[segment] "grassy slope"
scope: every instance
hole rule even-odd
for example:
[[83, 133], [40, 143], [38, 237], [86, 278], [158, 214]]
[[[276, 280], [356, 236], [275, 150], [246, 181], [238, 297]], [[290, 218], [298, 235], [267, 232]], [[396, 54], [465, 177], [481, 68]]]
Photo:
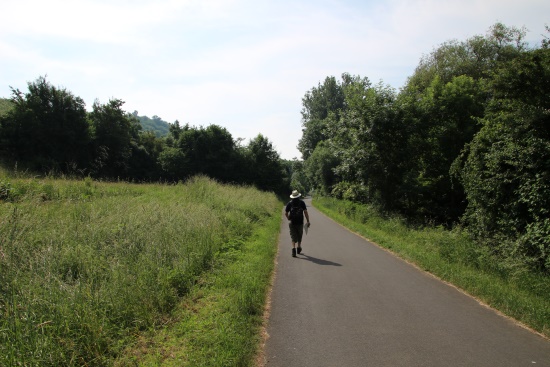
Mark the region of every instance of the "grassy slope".
[[3, 98], [0, 98], [0, 116], [2, 116], [3, 115], [13, 107], [13, 103], [11, 100]]
[[336, 221], [425, 270], [454, 285], [508, 316], [517, 320], [545, 336], [550, 338], [550, 277], [532, 273], [520, 268], [514, 268], [514, 264], [498, 264], [471, 241], [464, 232], [459, 230], [449, 231], [439, 228], [428, 228], [417, 230], [409, 228], [396, 219], [382, 219], [367, 208], [335, 200], [320, 198], [314, 201], [315, 206]]
[[[253, 189], [220, 185], [202, 177], [178, 186], [124, 184], [13, 177], [0, 171], [0, 316], [0, 365], [13, 366], [16, 361], [26, 365], [51, 365], [68, 366], [85, 365], [110, 366], [118, 358], [120, 364], [131, 359], [133, 349], [128, 347], [169, 325], [180, 325], [172, 329], [183, 342], [186, 332], [222, 325], [227, 340], [233, 341], [233, 335], [244, 335], [237, 346], [222, 343], [216, 350], [222, 357], [212, 356], [199, 348], [186, 346], [185, 355], [197, 365], [205, 365], [202, 360], [227, 360], [221, 365], [245, 365], [253, 356], [257, 341], [256, 334], [267, 285], [266, 274], [271, 271], [280, 217], [280, 202], [273, 196]], [[217, 296], [207, 295], [206, 284], [226, 283], [227, 292]], [[210, 308], [212, 298], [232, 299], [220, 309]], [[208, 320], [219, 314], [227, 318], [227, 324], [217, 321], [208, 327]], [[190, 321], [184, 312], [201, 309], [201, 316]], [[223, 276], [221, 272], [240, 261], [242, 265]], [[197, 289], [196, 279], [202, 279], [203, 285]], [[212, 336], [211, 343], [218, 343], [219, 336]], [[188, 326], [176, 323], [184, 319]], [[158, 348], [153, 354], [163, 353]]]

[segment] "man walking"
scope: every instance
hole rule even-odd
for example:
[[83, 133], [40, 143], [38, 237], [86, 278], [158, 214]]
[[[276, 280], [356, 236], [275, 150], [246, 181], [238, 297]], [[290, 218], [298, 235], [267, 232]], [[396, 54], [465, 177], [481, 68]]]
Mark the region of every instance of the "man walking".
[[296, 257], [296, 253], [300, 254], [302, 250], [301, 244], [303, 235], [304, 225], [304, 215], [307, 221], [306, 226], [309, 227], [310, 223], [309, 217], [306, 205], [304, 201], [300, 199], [301, 195], [297, 190], [294, 190], [290, 196], [292, 200], [288, 202], [285, 208], [285, 215], [289, 222], [289, 226], [291, 239], [293, 248], [292, 249], [292, 256]]

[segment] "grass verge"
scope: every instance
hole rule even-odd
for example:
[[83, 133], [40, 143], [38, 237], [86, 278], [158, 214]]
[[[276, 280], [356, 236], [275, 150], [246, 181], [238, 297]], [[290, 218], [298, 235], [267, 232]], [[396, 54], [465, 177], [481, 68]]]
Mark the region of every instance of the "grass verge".
[[465, 231], [458, 228], [451, 231], [440, 228], [426, 228], [418, 229], [410, 228], [397, 218], [383, 218], [367, 206], [329, 198], [316, 198], [313, 202], [316, 208], [344, 226], [389, 250], [409, 262], [470, 294], [489, 306], [514, 319], [550, 339], [550, 278], [541, 274], [535, 274], [513, 263], [502, 263], [472, 241], [467, 235]]
[[258, 228], [248, 240], [243, 242], [235, 242], [222, 249], [212, 272], [204, 273], [197, 285], [180, 305], [172, 316], [170, 323], [160, 330], [143, 334], [136, 343], [125, 352], [124, 356], [117, 361], [116, 366], [213, 366], [253, 366], [255, 357], [260, 346], [264, 307], [273, 268], [280, 226], [280, 217], [273, 217], [262, 228]]

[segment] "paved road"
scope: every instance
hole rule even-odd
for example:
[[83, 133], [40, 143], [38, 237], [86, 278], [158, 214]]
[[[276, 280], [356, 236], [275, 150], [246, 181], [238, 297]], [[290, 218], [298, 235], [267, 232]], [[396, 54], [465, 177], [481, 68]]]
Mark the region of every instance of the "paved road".
[[304, 253], [292, 259], [287, 223], [283, 223], [275, 282], [272, 295], [272, 307], [267, 332], [269, 336], [266, 344], [265, 355], [268, 367], [293, 367], [416, 366], [481, 366], [516, 367], [521, 366], [550, 367], [550, 342], [486, 308], [470, 297], [426, 274], [345, 229], [321, 214], [307, 200], [312, 226], [303, 243]]

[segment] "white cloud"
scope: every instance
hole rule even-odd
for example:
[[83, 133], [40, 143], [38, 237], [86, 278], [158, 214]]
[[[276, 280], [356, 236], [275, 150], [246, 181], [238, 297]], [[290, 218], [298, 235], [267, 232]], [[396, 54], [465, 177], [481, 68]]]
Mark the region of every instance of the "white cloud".
[[[9, 96], [9, 84], [24, 90], [27, 82], [45, 74], [53, 84], [63, 86], [84, 99], [90, 107], [96, 97], [104, 103], [112, 96], [126, 101], [126, 109], [150, 116], [157, 115], [170, 122], [177, 120], [197, 125], [216, 124], [226, 127], [234, 136], [249, 139], [260, 133], [268, 137], [287, 159], [297, 155], [295, 148], [299, 139], [301, 99], [306, 92], [330, 75], [338, 77], [344, 72], [368, 77], [374, 82], [381, 80], [398, 89], [412, 73], [420, 58], [443, 42], [454, 38], [461, 40], [484, 32], [497, 21], [512, 26], [526, 26], [531, 30], [528, 39], [540, 41], [550, 4], [547, 0], [483, 0], [452, 0], [443, 2], [434, 0], [338, 1], [166, 0], [101, 0], [20, 0], [3, 2], [0, 16], [0, 96]], [[288, 130], [299, 134], [287, 135]]]
[[132, 35], [142, 27], [168, 20], [188, 2], [182, 1], [157, 1], [135, 2], [113, 1], [81, 0], [72, 1], [68, 0], [51, 0], [47, 1], [35, 0], [20, 0], [16, 1], [10, 1], [3, 5], [0, 21], [2, 31], [37, 38], [56, 37], [106, 43], [124, 43], [132, 40]]

